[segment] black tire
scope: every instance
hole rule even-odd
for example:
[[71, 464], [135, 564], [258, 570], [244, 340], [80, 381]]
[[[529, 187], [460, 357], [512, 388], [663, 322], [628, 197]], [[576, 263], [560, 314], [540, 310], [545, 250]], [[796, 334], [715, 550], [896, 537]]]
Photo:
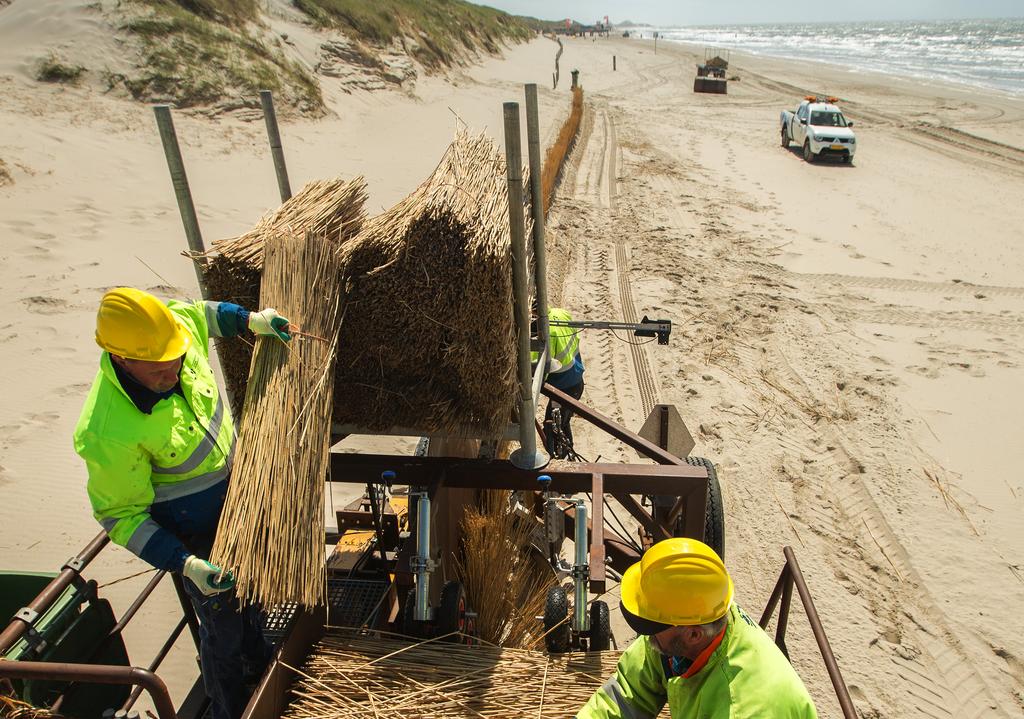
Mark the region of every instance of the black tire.
[[853, 156], [847, 153], [844, 157], [844, 162], [848, 165], [852, 166], [853, 164]]
[[415, 615], [415, 589], [413, 588], [407, 592], [406, 598], [401, 617], [401, 633], [409, 637], [420, 638], [423, 633], [422, 622], [418, 622], [414, 619]]
[[545, 646], [548, 652], [554, 654], [564, 653], [568, 651], [570, 642], [570, 626], [568, 618], [569, 611], [567, 594], [561, 586], [550, 588], [547, 594], [544, 613]]
[[608, 604], [599, 600], [592, 603], [590, 607], [590, 639], [589, 650], [594, 651], [605, 651], [610, 649], [611, 630]]
[[708, 496], [705, 514], [704, 543], [711, 547], [725, 561], [725, 530], [724, 507], [720, 485], [715, 468], [711, 461], [704, 458], [691, 456], [686, 458], [687, 463], [693, 466], [703, 466], [708, 472]]
[[[437, 637], [459, 632], [464, 636], [469, 634], [466, 615], [467, 607], [465, 590], [461, 582], [451, 580], [444, 585], [441, 591], [436, 619]], [[457, 634], [454, 634], [444, 640], [448, 642], [463, 642], [464, 637]]]
[[781, 147], [788, 149], [791, 143], [788, 131], [786, 126], [782, 124], [781, 133]]
[[803, 147], [803, 157], [806, 162], [811, 163], [815, 163], [815, 156], [810, 147], [809, 140], [805, 140]]

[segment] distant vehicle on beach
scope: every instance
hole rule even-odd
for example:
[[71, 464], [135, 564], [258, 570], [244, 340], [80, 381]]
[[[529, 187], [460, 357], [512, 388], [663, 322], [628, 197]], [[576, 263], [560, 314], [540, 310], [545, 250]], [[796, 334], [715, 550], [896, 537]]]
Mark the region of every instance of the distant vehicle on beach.
[[842, 112], [836, 105], [837, 99], [808, 96], [800, 103], [795, 112], [783, 111], [781, 115], [781, 146], [787, 149], [792, 141], [802, 146], [803, 156], [807, 162], [813, 162], [818, 158], [828, 156], [838, 157], [847, 164], [852, 164], [856, 148], [856, 138], [852, 128], [853, 122], [846, 119]]

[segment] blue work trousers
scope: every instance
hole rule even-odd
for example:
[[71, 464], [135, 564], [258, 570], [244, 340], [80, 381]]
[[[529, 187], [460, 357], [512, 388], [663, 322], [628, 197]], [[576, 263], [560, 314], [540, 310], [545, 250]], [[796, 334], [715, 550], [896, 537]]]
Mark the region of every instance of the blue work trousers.
[[200, 627], [200, 661], [205, 690], [212, 703], [212, 719], [238, 719], [243, 713], [252, 690], [271, 660], [272, 648], [263, 635], [261, 625], [261, 609], [257, 606], [242, 607], [233, 590], [206, 597], [189, 579], [185, 578], [183, 583], [198, 616]]

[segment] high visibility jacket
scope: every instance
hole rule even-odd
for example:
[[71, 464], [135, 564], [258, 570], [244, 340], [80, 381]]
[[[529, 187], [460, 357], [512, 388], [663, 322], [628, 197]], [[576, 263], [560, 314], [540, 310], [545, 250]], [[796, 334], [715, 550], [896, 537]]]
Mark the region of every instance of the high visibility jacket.
[[725, 636], [704, 665], [689, 676], [671, 676], [664, 657], [656, 650], [647, 636], [639, 637], [621, 656], [615, 673], [590, 699], [578, 714], [576, 719], [654, 719], [667, 702], [672, 719], [815, 719], [817, 715], [812, 701], [799, 677], [786, 658], [769, 637], [740, 609], [734, 605], [730, 609]]
[[[192, 335], [194, 341], [184, 358], [180, 376], [181, 391], [157, 402], [148, 415], [139, 409], [121, 385], [108, 352], [101, 356], [100, 367], [82, 411], [74, 435], [75, 451], [87, 462], [88, 492], [94, 515], [114, 542], [125, 547], [158, 568], [179, 571], [188, 555], [196, 552], [193, 540], [212, 541], [223, 504], [234, 446], [235, 430], [229, 406], [220, 395], [209, 361], [209, 336], [226, 336], [224, 314], [218, 322], [218, 308], [234, 305], [211, 302], [184, 303], [171, 300], [167, 306]], [[239, 330], [232, 326], [230, 335]]]
[[[558, 325], [549, 325], [549, 343], [550, 355], [547, 382], [560, 389], [567, 389], [577, 385], [582, 381], [584, 368], [580, 354], [579, 329]], [[571, 316], [566, 310], [559, 308], [549, 308], [548, 315], [549, 321], [554, 320], [564, 322], [571, 321]], [[531, 352], [531, 361], [538, 362], [539, 352]]]

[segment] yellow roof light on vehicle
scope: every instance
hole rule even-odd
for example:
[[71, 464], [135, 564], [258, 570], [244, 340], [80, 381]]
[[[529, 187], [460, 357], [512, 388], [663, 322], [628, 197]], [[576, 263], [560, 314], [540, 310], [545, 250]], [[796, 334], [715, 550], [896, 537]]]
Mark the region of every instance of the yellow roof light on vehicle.
[[159, 362], [172, 360], [184, 355], [191, 345], [192, 337], [186, 328], [175, 318], [166, 305], [153, 295], [134, 288], [122, 287], [107, 291], [101, 300], [97, 315], [95, 339], [99, 346], [110, 353], [130, 359]]

